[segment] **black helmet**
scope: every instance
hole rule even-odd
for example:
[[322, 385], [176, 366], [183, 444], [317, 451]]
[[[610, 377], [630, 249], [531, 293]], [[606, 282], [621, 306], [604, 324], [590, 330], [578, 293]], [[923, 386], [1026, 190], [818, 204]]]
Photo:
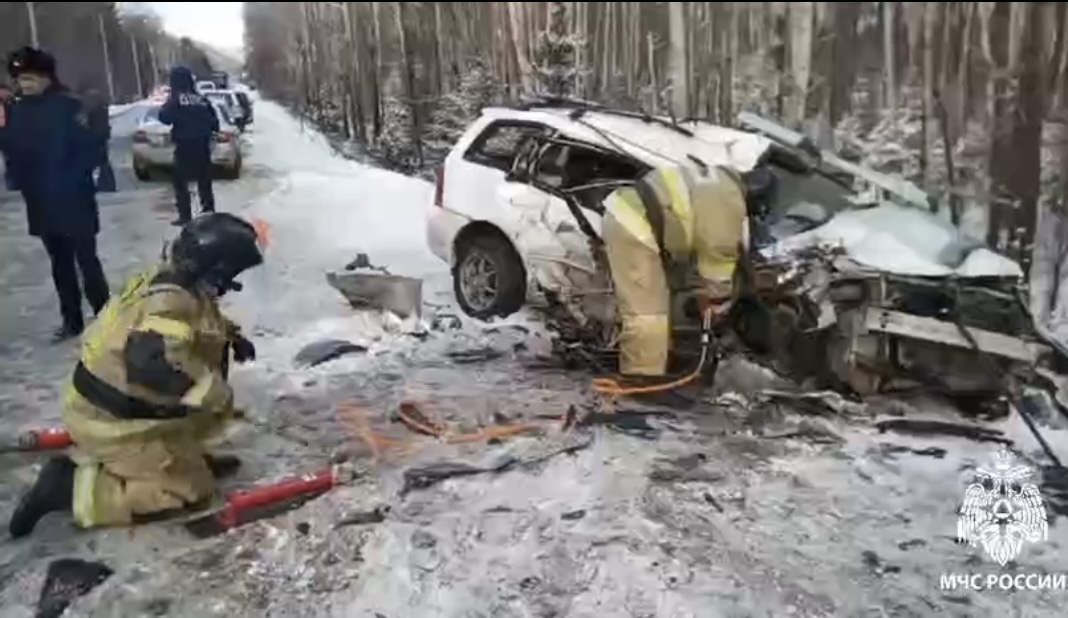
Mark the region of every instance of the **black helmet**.
[[22, 74], [29, 73], [42, 74], [54, 79], [56, 75], [56, 62], [53, 56], [49, 53], [33, 47], [25, 46], [9, 54], [7, 69], [10, 76], [15, 78]]
[[170, 262], [175, 272], [184, 282], [190, 284], [200, 282], [216, 287], [221, 294], [229, 290], [239, 291], [242, 287], [234, 280], [241, 273], [262, 263], [263, 258], [256, 229], [243, 219], [228, 213], [210, 213], [196, 218], [184, 227], [171, 247]]

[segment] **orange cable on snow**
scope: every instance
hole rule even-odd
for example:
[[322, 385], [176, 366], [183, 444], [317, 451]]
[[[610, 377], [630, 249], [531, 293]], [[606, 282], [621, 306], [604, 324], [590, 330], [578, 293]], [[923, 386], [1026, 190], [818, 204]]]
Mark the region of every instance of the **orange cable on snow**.
[[[493, 425], [472, 433], [450, 434], [444, 425], [431, 421], [424, 416], [415, 402], [408, 400], [401, 403], [397, 416], [400, 422], [414, 432], [438, 439], [450, 444], [471, 443], [503, 438], [540, 430], [545, 428], [545, 423], [521, 423], [502, 425]], [[340, 404], [337, 413], [339, 422], [367, 444], [371, 451], [373, 461], [378, 461], [384, 448], [401, 446], [414, 447], [414, 440], [399, 440], [380, 435], [372, 430], [366, 416], [364, 407], [354, 403]]]
[[702, 326], [702, 349], [700, 358], [694, 370], [690, 373], [680, 378], [659, 384], [629, 387], [622, 386], [616, 379], [604, 377], [594, 378], [591, 385], [594, 391], [600, 394], [614, 396], [619, 396], [665, 392], [687, 385], [697, 379], [703, 371], [708, 358], [709, 349], [711, 344], [711, 334], [712, 312], [709, 308], [703, 313]]
[[256, 232], [257, 237], [262, 248], [266, 248], [269, 243], [269, 225], [262, 219], [257, 218], [252, 221], [252, 224]]

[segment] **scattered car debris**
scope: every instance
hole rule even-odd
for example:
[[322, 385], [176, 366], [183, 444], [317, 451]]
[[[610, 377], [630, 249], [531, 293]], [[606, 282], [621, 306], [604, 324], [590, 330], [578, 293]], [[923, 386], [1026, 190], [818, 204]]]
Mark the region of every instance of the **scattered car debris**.
[[907, 453], [920, 456], [928, 456], [937, 459], [943, 459], [947, 453], [946, 449], [938, 447], [915, 448], [902, 445], [886, 443], [879, 443], [879, 449], [882, 454], [892, 456], [898, 454]]
[[877, 553], [871, 550], [864, 550], [862, 553], [862, 559], [864, 564], [873, 574], [882, 575], [899, 573], [901, 569], [899, 566], [887, 564], [883, 561]]
[[674, 418], [675, 414], [670, 411], [655, 410], [645, 411], [617, 410], [612, 412], [590, 411], [576, 420], [576, 427], [587, 427], [595, 425], [605, 426], [610, 430], [630, 436], [648, 440], [654, 440], [660, 436], [662, 430], [649, 424], [650, 418]]
[[891, 431], [915, 435], [947, 435], [965, 438], [979, 442], [989, 442], [1010, 445], [1014, 442], [1005, 436], [1002, 431], [975, 425], [969, 425], [944, 421], [924, 419], [888, 418], [874, 422], [880, 433]]
[[817, 422], [817, 419], [802, 419], [792, 427], [775, 430], [767, 430], [761, 436], [770, 439], [804, 439], [810, 442], [820, 444], [844, 444], [845, 439], [825, 423]]
[[365, 253], [358, 253], [354, 259], [344, 267], [346, 271], [365, 270], [370, 270], [379, 272], [386, 275], [391, 275], [390, 271], [386, 268], [375, 265], [371, 262], [369, 256]]
[[341, 293], [351, 306], [357, 309], [374, 309], [387, 311], [401, 318], [422, 315], [422, 279], [375, 272], [343, 271], [341, 272], [327, 272], [326, 277], [329, 284]]
[[460, 329], [463, 325], [462, 320], [454, 314], [448, 313], [439, 313], [434, 315], [431, 321], [430, 328], [435, 331], [447, 331]]
[[314, 367], [348, 355], [368, 352], [368, 347], [344, 340], [334, 339], [327, 339], [314, 342], [303, 347], [297, 354], [294, 362], [299, 366], [307, 368]]
[[374, 508], [368, 511], [357, 512], [346, 515], [333, 525], [335, 529], [349, 526], [374, 524], [383, 522], [392, 509], [387, 505], [382, 505]]
[[586, 516], [587, 513], [586, 510], [580, 509], [579, 510], [571, 511], [562, 514], [560, 519], [567, 521], [574, 521], [582, 519]]
[[472, 364], [491, 361], [504, 356], [504, 353], [499, 350], [487, 347], [481, 348], [446, 352], [446, 356], [458, 364]]
[[419, 467], [405, 470], [403, 474], [404, 483], [401, 492], [401, 496], [416, 490], [426, 489], [452, 478], [505, 471], [518, 463], [517, 459], [510, 457], [505, 457], [492, 464], [482, 467], [460, 462], [440, 462]]
[[59, 618], [76, 599], [88, 593], [109, 578], [115, 571], [101, 563], [68, 558], [56, 560], [49, 564], [37, 607], [36, 618]]
[[530, 467], [537, 466], [559, 455], [570, 454], [589, 447], [594, 442], [591, 435], [573, 436], [548, 450], [527, 455], [506, 453], [491, 458], [488, 463], [478, 464], [456, 461], [444, 461], [407, 469], [403, 472], [403, 485], [399, 495], [403, 496], [414, 491], [430, 488], [446, 480], [453, 478], [493, 473], [501, 473], [517, 467]]
[[839, 393], [831, 391], [805, 392], [790, 392], [775, 390], [763, 390], [758, 396], [772, 402], [786, 402], [791, 404], [794, 411], [821, 416], [826, 416], [828, 412], [847, 417], [858, 417], [867, 415], [867, 406], [863, 403], [849, 400]]

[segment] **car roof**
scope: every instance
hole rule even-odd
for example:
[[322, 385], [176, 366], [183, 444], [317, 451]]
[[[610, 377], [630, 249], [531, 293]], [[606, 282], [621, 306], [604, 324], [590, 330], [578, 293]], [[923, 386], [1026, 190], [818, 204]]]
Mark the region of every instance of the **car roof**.
[[609, 149], [621, 151], [651, 165], [679, 164], [689, 167], [699, 167], [701, 163], [709, 165], [728, 165], [743, 170], [751, 169], [772, 143], [770, 139], [757, 134], [715, 125], [705, 121], [689, 121], [674, 123], [668, 118], [606, 110], [551, 107], [533, 107], [526, 109], [491, 107], [483, 110], [483, 116], [494, 119], [536, 122], [550, 126], [565, 136]]

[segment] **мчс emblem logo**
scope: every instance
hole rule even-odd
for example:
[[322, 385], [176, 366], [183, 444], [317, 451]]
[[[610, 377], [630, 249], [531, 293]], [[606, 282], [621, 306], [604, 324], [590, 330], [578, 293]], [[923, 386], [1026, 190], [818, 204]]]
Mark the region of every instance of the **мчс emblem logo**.
[[1020, 555], [1024, 542], [1033, 543], [1046, 539], [1048, 535], [1047, 515], [1039, 488], [1031, 479], [1035, 472], [1033, 468], [1020, 462], [1007, 448], [1003, 447], [994, 454], [990, 463], [977, 469], [976, 478], [966, 489], [958, 520], [958, 541], [973, 546], [981, 546], [988, 556], [1002, 566]]

